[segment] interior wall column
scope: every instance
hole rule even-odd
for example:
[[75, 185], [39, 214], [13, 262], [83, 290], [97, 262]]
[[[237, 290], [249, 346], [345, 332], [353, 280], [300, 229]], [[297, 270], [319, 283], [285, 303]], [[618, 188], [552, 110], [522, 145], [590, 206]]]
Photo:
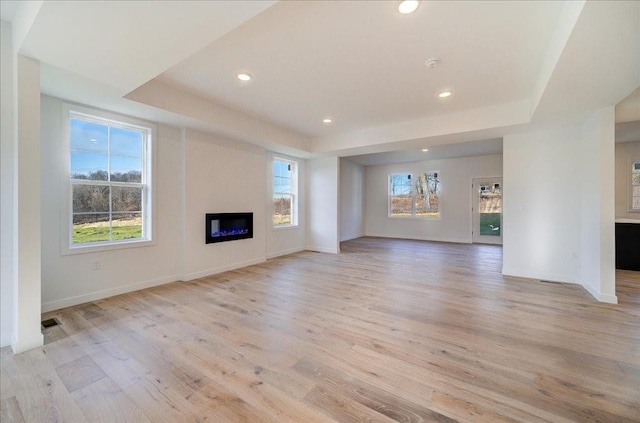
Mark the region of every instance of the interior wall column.
[[17, 65], [17, 195], [15, 220], [17, 229], [16, 250], [14, 269], [16, 270], [14, 292], [14, 325], [12, 347], [15, 354], [44, 345], [40, 326], [41, 314], [41, 148], [40, 121], [40, 65], [38, 61], [18, 55]]
[[581, 161], [584, 172], [582, 179], [581, 279], [583, 286], [600, 302], [617, 303], [615, 288], [615, 114], [614, 107], [612, 106], [597, 111], [581, 125]]

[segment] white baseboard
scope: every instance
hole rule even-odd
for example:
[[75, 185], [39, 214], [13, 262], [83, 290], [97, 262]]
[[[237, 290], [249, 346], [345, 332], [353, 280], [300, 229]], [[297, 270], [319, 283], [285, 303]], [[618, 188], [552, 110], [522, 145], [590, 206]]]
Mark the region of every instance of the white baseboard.
[[613, 304], [618, 304], [618, 300], [616, 295], [602, 294], [588, 285], [583, 286], [594, 298], [600, 302], [608, 303]]
[[180, 280], [179, 276], [170, 276], [136, 283], [85, 294], [58, 300], [48, 302], [42, 304], [41, 309], [43, 313], [77, 305], [118, 295], [169, 283]]
[[425, 241], [441, 242], [452, 243], [456, 243], [471, 244], [472, 240], [469, 238], [445, 238], [431, 237], [407, 236], [392, 236], [387, 234], [367, 233], [363, 236], [396, 239], [403, 239]]
[[184, 281], [188, 281], [199, 278], [213, 275], [224, 272], [257, 264], [262, 263], [266, 261], [266, 257], [262, 257], [246, 261], [227, 265], [186, 274], [180, 279]]
[[509, 276], [548, 281], [553, 282], [557, 282], [575, 284], [581, 285], [576, 279], [576, 278], [570, 275], [556, 273], [538, 272], [527, 270], [514, 268], [502, 267], [502, 274], [505, 276]]
[[323, 253], [336, 254], [340, 253], [339, 248], [331, 248], [315, 246], [308, 246], [304, 249], [311, 251]]
[[503, 276], [510, 276], [527, 278], [532, 279], [574, 284], [580, 285], [591, 295], [598, 301], [607, 303], [616, 304], [618, 303], [617, 296], [606, 294], [602, 294], [598, 291], [587, 285], [583, 285], [574, 278], [568, 275], [545, 273], [536, 273], [519, 269], [509, 268], [503, 267], [502, 272]]
[[363, 234], [348, 235], [341, 237], [340, 242], [343, 242], [348, 241], [354, 239], [360, 238], [365, 236], [364, 232]]
[[268, 254], [266, 258], [271, 259], [282, 256], [296, 253], [306, 250], [303, 248], [296, 248], [292, 249], [284, 250]]
[[8, 330], [6, 334], [3, 332], [1, 333], [0, 338], [0, 348], [1, 348], [12, 345], [11, 344], [11, 338], [12, 332]]
[[24, 352], [40, 347], [44, 345], [44, 338], [43, 333], [39, 332], [32, 335], [27, 338], [23, 338], [19, 340], [15, 339], [12, 340], [11, 347], [14, 354], [18, 354]]
[[178, 281], [187, 281], [228, 271], [264, 262], [266, 258], [263, 257], [256, 259], [191, 273], [180, 276], [172, 276], [160, 278], [94, 292], [63, 299], [43, 303], [41, 307], [41, 312], [43, 313], [81, 304], [135, 291]]

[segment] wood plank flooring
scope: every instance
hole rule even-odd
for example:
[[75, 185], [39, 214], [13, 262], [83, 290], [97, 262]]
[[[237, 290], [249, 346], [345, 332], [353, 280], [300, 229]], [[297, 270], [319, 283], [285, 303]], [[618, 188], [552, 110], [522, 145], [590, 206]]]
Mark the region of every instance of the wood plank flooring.
[[1, 422], [522, 422], [640, 422], [640, 272], [617, 272], [619, 305], [599, 304], [579, 286], [509, 278], [501, 276], [502, 251], [500, 246], [451, 244], [371, 238], [343, 242], [341, 255], [304, 252], [271, 260], [266, 263], [189, 282], [179, 282], [49, 313], [42, 318], [56, 317], [62, 325], [45, 330], [45, 347], [15, 356], [6, 348], [1, 351]]

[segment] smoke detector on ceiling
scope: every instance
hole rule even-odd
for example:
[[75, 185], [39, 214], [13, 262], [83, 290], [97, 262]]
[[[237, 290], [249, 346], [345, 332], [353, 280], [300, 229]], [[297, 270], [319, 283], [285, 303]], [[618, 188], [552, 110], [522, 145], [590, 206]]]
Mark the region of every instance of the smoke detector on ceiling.
[[428, 59], [425, 63], [427, 67], [431, 69], [436, 68], [439, 64], [440, 60], [437, 58], [430, 58], [432, 59]]

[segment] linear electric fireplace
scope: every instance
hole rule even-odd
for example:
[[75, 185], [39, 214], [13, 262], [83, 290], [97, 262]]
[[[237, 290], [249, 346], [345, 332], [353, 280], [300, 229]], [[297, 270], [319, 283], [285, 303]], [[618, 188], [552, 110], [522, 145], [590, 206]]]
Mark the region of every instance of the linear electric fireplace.
[[216, 214], [206, 214], [206, 244], [229, 241], [249, 238], [253, 238], [253, 213], [220, 213]]

